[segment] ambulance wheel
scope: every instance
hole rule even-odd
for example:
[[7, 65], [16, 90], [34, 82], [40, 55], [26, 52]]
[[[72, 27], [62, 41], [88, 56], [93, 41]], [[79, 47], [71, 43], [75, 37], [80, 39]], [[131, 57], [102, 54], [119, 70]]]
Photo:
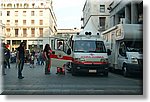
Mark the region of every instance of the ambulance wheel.
[[73, 68], [72, 67], [72, 71], [71, 69], [72, 76], [76, 76], [77, 74]]
[[108, 72], [103, 73], [104, 76], [107, 77], [108, 77]]

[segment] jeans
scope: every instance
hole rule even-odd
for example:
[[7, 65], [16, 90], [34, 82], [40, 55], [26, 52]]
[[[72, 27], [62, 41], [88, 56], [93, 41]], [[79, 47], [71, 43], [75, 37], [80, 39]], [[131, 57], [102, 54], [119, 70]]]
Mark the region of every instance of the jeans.
[[24, 59], [20, 59], [20, 61], [18, 65], [18, 77], [22, 77], [22, 72], [24, 64]]

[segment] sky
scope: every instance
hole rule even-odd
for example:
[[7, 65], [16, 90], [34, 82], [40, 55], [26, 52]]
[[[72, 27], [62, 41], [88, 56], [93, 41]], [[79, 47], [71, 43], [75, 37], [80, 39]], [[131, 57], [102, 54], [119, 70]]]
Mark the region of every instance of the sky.
[[67, 28], [71, 29], [76, 28], [81, 28], [81, 23], [82, 25], [81, 18], [83, 14], [83, 12], [82, 11], [86, 0], [53, 0], [53, 3], [54, 11], [57, 21], [57, 25], [58, 29]]

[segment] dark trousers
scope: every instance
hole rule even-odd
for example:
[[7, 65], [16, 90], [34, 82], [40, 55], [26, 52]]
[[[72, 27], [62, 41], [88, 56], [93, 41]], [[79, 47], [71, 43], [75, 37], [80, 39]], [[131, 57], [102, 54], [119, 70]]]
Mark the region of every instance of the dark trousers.
[[2, 75], [5, 75], [6, 74], [5, 70], [7, 66], [6, 65], [6, 61], [3, 61], [2, 68]]
[[18, 65], [18, 77], [22, 77], [22, 72], [24, 64], [24, 59], [21, 59]]
[[47, 60], [45, 60], [45, 74], [51, 73], [50, 72], [50, 61], [52, 60], [49, 59]]
[[9, 59], [6, 59], [6, 61], [8, 68], [10, 68], [10, 64]]

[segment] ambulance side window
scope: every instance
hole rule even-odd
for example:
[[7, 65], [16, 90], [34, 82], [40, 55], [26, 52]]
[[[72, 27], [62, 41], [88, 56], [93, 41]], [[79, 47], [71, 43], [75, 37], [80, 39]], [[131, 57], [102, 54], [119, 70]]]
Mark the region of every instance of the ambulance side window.
[[51, 40], [51, 49], [54, 49], [54, 40]]
[[57, 50], [59, 50], [64, 51], [64, 40], [57, 40]]

